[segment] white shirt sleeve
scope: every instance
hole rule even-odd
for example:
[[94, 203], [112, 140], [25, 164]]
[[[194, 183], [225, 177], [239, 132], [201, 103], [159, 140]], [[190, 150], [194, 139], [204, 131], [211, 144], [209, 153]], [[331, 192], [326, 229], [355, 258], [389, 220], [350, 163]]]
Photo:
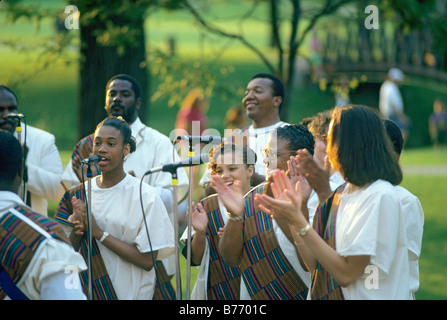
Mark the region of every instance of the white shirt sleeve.
[[86, 297], [82, 290], [82, 287], [79, 280], [73, 284], [69, 278], [73, 275], [71, 275], [61, 271], [46, 278], [42, 281], [41, 290], [41, 300], [86, 300]]
[[[361, 192], [364, 194], [350, 195], [343, 194], [341, 207], [342, 215], [337, 217], [337, 250], [341, 256], [367, 255], [371, 255], [371, 263], [377, 266], [386, 273], [388, 272], [396, 250], [398, 233], [399, 217], [400, 208], [398, 200], [392, 192], [381, 192], [376, 188], [372, 188]], [[347, 203], [343, 204], [343, 200], [352, 197]]]

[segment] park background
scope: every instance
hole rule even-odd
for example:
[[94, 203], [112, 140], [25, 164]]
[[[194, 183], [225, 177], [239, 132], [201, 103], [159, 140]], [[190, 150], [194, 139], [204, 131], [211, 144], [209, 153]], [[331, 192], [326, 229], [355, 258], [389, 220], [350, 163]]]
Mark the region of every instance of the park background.
[[[265, 62], [239, 38], [230, 35], [240, 34], [257, 46], [270, 61], [278, 62], [271, 34], [269, 1], [190, 1], [208, 22], [220, 30], [226, 30], [226, 35], [206, 28], [189, 10], [171, 4], [176, 1], [158, 1], [169, 4], [149, 7], [144, 17], [145, 44], [147, 48], [145, 61], [148, 79], [144, 122], [168, 136], [174, 128], [175, 118], [181, 102], [190, 89], [199, 86], [204, 88], [210, 103], [208, 111], [209, 127], [217, 129], [223, 135], [225, 113], [230, 107], [240, 103], [247, 83], [252, 75], [258, 72], [271, 72]], [[0, 2], [0, 82], [11, 86], [18, 96], [20, 113], [25, 114], [27, 123], [54, 134], [64, 165], [68, 162], [73, 146], [83, 135], [79, 126], [81, 104], [80, 89], [80, 38], [78, 29], [66, 29], [56, 26], [55, 11], [64, 19], [70, 14], [64, 11], [68, 4], [80, 5], [79, 1], [52, 0], [40, 1], [8, 1], [27, 10], [7, 11], [5, 1]], [[447, 101], [447, 83], [441, 66], [434, 72], [407, 74], [402, 90], [406, 111], [413, 121], [412, 131], [401, 159], [405, 177], [402, 185], [419, 197], [425, 212], [424, 234], [420, 262], [420, 288], [416, 295], [417, 299], [447, 299], [447, 256], [446, 233], [447, 221], [446, 210], [440, 205], [447, 190], [447, 151], [434, 151], [428, 133], [428, 117], [432, 111], [433, 102], [437, 98]], [[288, 122], [299, 123], [302, 119], [334, 106], [334, 90], [336, 86], [336, 75], [315, 79], [311, 74], [295, 73], [295, 83], [290, 88]], [[353, 7], [342, 7], [320, 19], [299, 45], [300, 62], [312, 61], [312, 35], [318, 35], [321, 45], [329, 41], [328, 34], [345, 35], [340, 38], [347, 41], [349, 33], [342, 21], [353, 21], [358, 28], [364, 28], [363, 22], [369, 14], [362, 11], [369, 3], [358, 0]], [[384, 77], [384, 70], [377, 72], [349, 71], [350, 97], [352, 102], [377, 107], [379, 86]], [[379, 30], [389, 33], [393, 31], [393, 13], [388, 10], [380, 13]], [[279, 16], [284, 18], [280, 35], [286, 40], [289, 31], [287, 13], [290, 8], [286, 1], [276, 1], [282, 11]], [[98, 82], [94, 89], [102, 95], [102, 104], [86, 107], [102, 111], [103, 107], [105, 83]], [[311, 12], [325, 1], [302, 1], [304, 8]], [[185, 261], [181, 256], [183, 289], [185, 289]], [[69, 41], [62, 42], [57, 33], [69, 34]], [[305, 29], [311, 19], [304, 15], [301, 30]], [[49, 212], [51, 217], [57, 204], [51, 202]], [[198, 270], [193, 267], [191, 289]], [[441, 47], [441, 43], [433, 41], [431, 48]], [[408, 4], [404, 10], [418, 10]], [[379, 54], [383, 48], [375, 48], [375, 55]], [[446, 1], [433, 1], [439, 4], [446, 6]], [[360, 51], [356, 54], [358, 62], [362, 55]], [[102, 38], [114, 37], [112, 32]], [[444, 10], [441, 22], [446, 22]], [[325, 47], [330, 51], [339, 47]], [[399, 1], [388, 1], [397, 6]], [[126, 30], [120, 30], [121, 35], [126, 35]]]

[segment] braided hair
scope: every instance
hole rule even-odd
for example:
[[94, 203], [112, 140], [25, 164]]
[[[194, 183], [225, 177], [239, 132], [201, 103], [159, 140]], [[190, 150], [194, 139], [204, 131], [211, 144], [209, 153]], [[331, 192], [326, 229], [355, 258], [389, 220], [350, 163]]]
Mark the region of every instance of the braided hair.
[[295, 152], [301, 149], [307, 149], [312, 156], [314, 152], [314, 146], [315, 142], [313, 136], [310, 132], [305, 126], [301, 125], [297, 125], [293, 124], [294, 125], [286, 125], [282, 127], [277, 128], [276, 133], [278, 139], [282, 139], [287, 141], [288, 147], [291, 152]]

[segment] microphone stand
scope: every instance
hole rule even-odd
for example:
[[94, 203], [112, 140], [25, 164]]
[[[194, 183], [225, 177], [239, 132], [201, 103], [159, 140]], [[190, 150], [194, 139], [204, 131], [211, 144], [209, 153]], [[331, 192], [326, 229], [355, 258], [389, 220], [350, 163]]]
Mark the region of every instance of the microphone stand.
[[178, 187], [177, 168], [173, 167], [168, 170], [172, 176], [173, 195], [174, 207], [174, 222], [175, 244], [175, 257], [176, 279], [176, 299], [181, 301], [181, 296], [182, 292], [181, 287], [181, 279], [179, 259], [179, 243], [178, 212]]
[[[192, 201], [193, 185], [192, 181], [193, 177], [193, 169], [191, 165], [189, 168], [189, 182], [188, 209], [189, 215], [188, 213], [187, 230], [187, 253], [186, 284], [186, 300], [190, 300], [190, 287], [191, 269], [190, 271], [191, 263], [191, 237], [192, 215]], [[194, 148], [192, 139], [190, 137], [189, 142], [189, 157], [194, 157]]]
[[91, 184], [92, 172], [90, 163], [88, 163], [87, 166], [87, 174], [88, 195], [87, 207], [88, 229], [88, 283], [88, 300], [93, 300], [92, 293], [92, 230], [91, 226], [92, 226], [91, 203]]
[[[25, 179], [26, 179], [25, 175], [26, 169], [26, 158], [23, 159], [22, 174], [22, 181], [20, 187], [20, 195], [22, 199], [25, 203], [27, 203], [26, 194], [26, 188], [25, 183], [26, 185]], [[16, 128], [17, 136], [20, 146], [22, 146], [22, 140], [21, 135], [22, 131], [21, 122], [19, 118]], [[26, 149], [26, 145], [25, 143], [23, 150], [24, 155], [25, 155]]]

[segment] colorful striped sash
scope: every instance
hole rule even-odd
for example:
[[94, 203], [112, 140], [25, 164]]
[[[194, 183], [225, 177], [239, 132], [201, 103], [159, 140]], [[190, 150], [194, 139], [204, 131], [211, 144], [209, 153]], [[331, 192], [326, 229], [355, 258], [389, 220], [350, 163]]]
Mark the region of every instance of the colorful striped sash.
[[176, 295], [175, 290], [171, 282], [171, 278], [168, 274], [161, 260], [156, 260], [155, 269], [156, 277], [157, 277], [155, 286], [154, 293], [152, 300], [176, 300]]
[[[92, 296], [93, 300], [116, 300], [117, 296], [100, 253], [96, 239], [92, 238], [92, 245], [91, 255], [92, 263]], [[78, 199], [84, 201], [84, 194], [83, 185], [80, 184], [65, 193], [57, 208], [55, 216], [55, 220], [64, 225], [70, 226], [68, 219], [73, 212], [73, 208], [71, 203], [71, 199], [74, 195]], [[82, 238], [81, 242], [80, 253], [87, 262], [88, 258], [88, 232], [86, 232]], [[82, 284], [84, 293], [88, 296], [88, 270], [85, 270], [80, 273], [81, 283]]]
[[[18, 215], [21, 214], [43, 230], [53, 238], [69, 243], [69, 241], [65, 235], [61, 226], [56, 222], [47, 217], [35, 212], [31, 208], [24, 206], [18, 205], [8, 210], [0, 219], [0, 261], [1, 265], [13, 283], [16, 284], [20, 281], [40, 244], [49, 236], [42, 233], [28, 223], [21, 219]], [[0, 289], [0, 299], [2, 299], [7, 295]]]
[[[342, 193], [346, 184], [346, 183], [336, 189], [328, 199], [320, 206], [317, 209], [314, 220], [314, 229], [334, 250], [336, 246], [335, 230], [337, 213], [341, 198]], [[317, 260], [317, 268], [313, 271], [311, 281], [311, 292], [310, 292], [312, 300], [342, 300], [344, 299], [341, 288], [335, 280], [324, 268]]]
[[218, 230], [225, 225], [223, 220], [221, 211], [219, 207], [218, 196], [214, 194], [202, 200], [201, 202], [208, 215], [209, 222], [206, 234], [209, 244], [210, 256], [208, 278], [208, 286], [207, 290], [208, 300], [239, 300], [240, 296], [240, 267], [231, 267], [226, 264], [218, 252], [219, 239]]
[[[74, 148], [73, 151], [71, 158], [73, 161], [76, 156], [81, 160], [81, 161], [89, 157], [93, 154], [93, 142], [94, 134], [90, 134], [79, 141]], [[91, 167], [92, 171], [92, 177], [94, 177], [99, 174], [100, 174], [100, 171], [98, 167], [96, 162], [94, 162], [94, 168], [93, 166]]]
[[241, 264], [242, 277], [252, 300], [304, 300], [307, 296], [308, 288], [293, 268], [281, 249], [274, 232], [272, 218], [258, 207], [254, 199], [256, 193], [266, 193], [268, 185], [266, 182], [257, 187], [253, 188], [246, 197], [244, 232], [244, 247]]
[[90, 134], [84, 138], [79, 141], [76, 145], [73, 150], [72, 156], [72, 160], [74, 160], [75, 156], [77, 156], [82, 160], [86, 158], [90, 157], [93, 151], [93, 139], [94, 135]]

